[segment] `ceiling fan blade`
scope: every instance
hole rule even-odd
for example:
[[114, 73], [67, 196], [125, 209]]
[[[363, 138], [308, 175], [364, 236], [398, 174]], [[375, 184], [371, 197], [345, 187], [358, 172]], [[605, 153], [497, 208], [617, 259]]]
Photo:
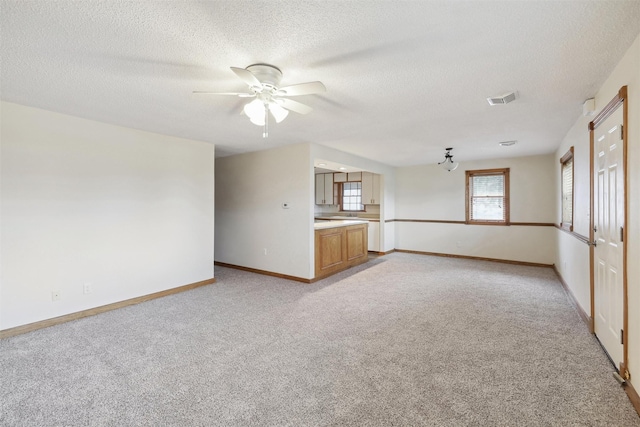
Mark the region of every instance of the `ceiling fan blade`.
[[260, 81], [249, 71], [245, 69], [236, 67], [230, 67], [233, 72], [242, 80], [251, 87], [261, 87], [262, 85]]
[[310, 82], [293, 85], [280, 88], [277, 92], [278, 95], [283, 96], [296, 96], [312, 94], [321, 93], [326, 91], [324, 84], [319, 81], [313, 81], [315, 82]]
[[235, 96], [242, 97], [254, 97], [256, 93], [247, 93], [227, 92], [219, 92], [199, 91], [194, 91], [191, 93], [198, 94], [221, 95]]
[[306, 114], [310, 113], [313, 109], [306, 105], [296, 101], [284, 98], [279, 98], [275, 100], [277, 104], [288, 110], [301, 114]]

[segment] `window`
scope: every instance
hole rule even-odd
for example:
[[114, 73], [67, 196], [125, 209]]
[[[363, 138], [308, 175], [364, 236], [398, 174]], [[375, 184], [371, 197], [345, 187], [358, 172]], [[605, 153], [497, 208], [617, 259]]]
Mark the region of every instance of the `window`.
[[561, 225], [562, 229], [573, 231], [573, 178], [574, 170], [573, 166], [574, 162], [573, 160], [574, 148], [573, 145], [566, 154], [560, 159], [561, 167], [561, 180], [562, 214]]
[[342, 195], [341, 199], [342, 203], [342, 211], [361, 211], [365, 209], [362, 203], [362, 182], [343, 182], [342, 185]]
[[466, 171], [466, 222], [469, 224], [484, 224], [509, 225], [509, 168], [505, 169], [499, 169]]

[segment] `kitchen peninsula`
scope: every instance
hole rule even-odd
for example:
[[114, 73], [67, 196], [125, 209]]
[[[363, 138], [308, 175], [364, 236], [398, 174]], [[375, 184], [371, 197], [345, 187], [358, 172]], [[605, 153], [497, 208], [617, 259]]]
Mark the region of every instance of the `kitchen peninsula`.
[[314, 223], [315, 235], [315, 279], [326, 277], [351, 267], [368, 261], [368, 220], [343, 220], [333, 221], [320, 221]]

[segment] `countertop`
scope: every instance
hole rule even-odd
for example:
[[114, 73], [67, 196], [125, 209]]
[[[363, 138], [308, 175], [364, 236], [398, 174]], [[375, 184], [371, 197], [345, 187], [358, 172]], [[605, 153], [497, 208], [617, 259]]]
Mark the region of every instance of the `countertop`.
[[325, 220], [334, 221], [338, 220], [355, 221], [379, 222], [379, 218], [356, 217], [350, 217], [342, 215], [343, 216], [316, 216], [315, 219], [318, 220]]
[[359, 224], [367, 224], [370, 222], [367, 220], [355, 218], [354, 219], [344, 220], [330, 220], [318, 222], [314, 222], [314, 228], [315, 230], [332, 228], [349, 226]]

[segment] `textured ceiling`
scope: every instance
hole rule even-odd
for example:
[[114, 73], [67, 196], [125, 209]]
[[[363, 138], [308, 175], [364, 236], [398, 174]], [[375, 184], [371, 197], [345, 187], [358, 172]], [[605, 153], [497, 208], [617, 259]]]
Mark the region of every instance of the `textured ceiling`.
[[[431, 163], [442, 160], [445, 147], [454, 147], [456, 161], [552, 153], [581, 112], [582, 102], [592, 97], [640, 32], [640, 1], [315, 1], [138, 1], [120, 0], [52, 1], [1, 1], [0, 95], [3, 100], [130, 127], [214, 143], [219, 156], [309, 141], [396, 166]], [[283, 123], [271, 125], [269, 139], [241, 113], [244, 100], [233, 97], [193, 95], [194, 90], [243, 91], [247, 88], [228, 67], [243, 67], [260, 62], [276, 65], [283, 71], [283, 86], [318, 79], [326, 85], [327, 93], [295, 98], [315, 109], [307, 116], [292, 113]], [[490, 107], [485, 98], [517, 89], [520, 98], [509, 105]], [[518, 140], [517, 146], [499, 148], [498, 141]]]

